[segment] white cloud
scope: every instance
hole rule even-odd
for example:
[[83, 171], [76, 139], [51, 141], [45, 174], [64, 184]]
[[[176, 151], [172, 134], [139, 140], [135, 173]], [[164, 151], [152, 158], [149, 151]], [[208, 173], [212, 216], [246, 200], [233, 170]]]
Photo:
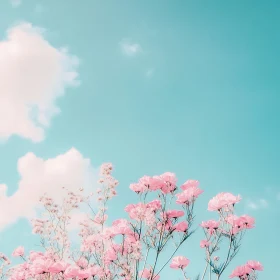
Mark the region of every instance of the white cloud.
[[142, 48], [141, 47], [138, 43], [134, 43], [129, 39], [124, 39], [119, 43], [121, 48], [121, 49], [123, 53], [124, 54], [128, 56], [134, 56], [142, 52]]
[[[59, 204], [65, 196], [65, 192], [62, 188], [63, 186], [72, 191], [76, 192], [80, 187], [84, 187], [84, 192], [89, 193], [95, 191], [97, 184], [97, 169], [93, 169], [89, 159], [84, 158], [76, 149], [72, 148], [67, 152], [56, 157], [45, 160], [36, 156], [32, 153], [28, 153], [19, 159], [17, 168], [20, 176], [20, 180], [18, 184], [18, 188], [16, 192], [10, 196], [6, 195], [7, 186], [3, 184], [0, 187], [0, 229], [2, 230], [9, 225], [14, 223], [20, 218], [25, 218], [29, 219], [35, 217], [38, 209], [38, 205], [39, 197], [46, 193], [55, 199]], [[77, 225], [79, 217], [84, 214], [75, 213], [71, 228], [73, 228]]]
[[20, 0], [10, 0], [13, 7], [19, 7], [21, 5], [22, 1]]
[[253, 210], [263, 209], [268, 207], [268, 203], [267, 200], [263, 199], [259, 199], [257, 200], [253, 200], [255, 201], [249, 200], [247, 202], [247, 207]]
[[147, 70], [146, 73], [146, 77], [148, 78], [152, 78], [154, 76], [155, 70], [154, 68], [151, 68]]
[[0, 42], [0, 129], [0, 138], [6, 140], [13, 135], [16, 135], [37, 142], [44, 140], [45, 128], [49, 126], [51, 120], [54, 115], [60, 112], [59, 108], [55, 104], [58, 97], [64, 95], [65, 88], [71, 86], [76, 86], [78, 83], [77, 78], [78, 74], [77, 72], [78, 60], [75, 56], [71, 56], [66, 49], [58, 49], [54, 47], [43, 37], [44, 33], [41, 29], [32, 26], [31, 24], [25, 23], [13, 27], [7, 31], [7, 38]]

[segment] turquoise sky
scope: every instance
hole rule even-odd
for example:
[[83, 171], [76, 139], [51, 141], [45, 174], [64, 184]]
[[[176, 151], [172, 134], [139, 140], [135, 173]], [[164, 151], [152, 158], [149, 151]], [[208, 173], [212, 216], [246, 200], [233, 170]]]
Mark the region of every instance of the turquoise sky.
[[[279, 257], [280, 201], [280, 150], [279, 146], [280, 138], [280, 76], [279, 61], [280, 38], [279, 1], [167, 1], [163, 0], [141, 1], [50, 0], [46, 1], [23, 0], [20, 6], [14, 8], [8, 0], [2, 0], [0, 4], [0, 25], [1, 41], [5, 36], [6, 30], [18, 22], [25, 21], [46, 29], [46, 39], [55, 47], [67, 46], [70, 52], [80, 58], [79, 75], [80, 87], [66, 89], [66, 95], [56, 101], [62, 112], [53, 118], [43, 141], [38, 143], [15, 136], [0, 145], [0, 182], [9, 185], [8, 195], [12, 195], [18, 188], [17, 160], [29, 151], [45, 159], [54, 157], [74, 147], [92, 161], [93, 166], [97, 167], [103, 162], [111, 161], [115, 167], [115, 177], [120, 181], [118, 197], [112, 202], [111, 209], [114, 218], [125, 216], [122, 210], [126, 204], [136, 201], [134, 194], [128, 190], [128, 185], [144, 175], [154, 175], [169, 171], [176, 172], [180, 183], [190, 178], [199, 179], [205, 192], [197, 204], [197, 223], [215, 215], [206, 212], [208, 200], [222, 190], [242, 195], [243, 200], [238, 207], [239, 213], [248, 213], [256, 218], [256, 228], [246, 234], [240, 254], [228, 269], [223, 279], [227, 277], [235, 265], [240, 265], [252, 258], [264, 263], [265, 270], [258, 279], [275, 279]], [[24, 245], [30, 249], [36, 241], [26, 234], [30, 229], [27, 220], [21, 220], [1, 232], [0, 250], [8, 254], [16, 245]], [[190, 276], [202, 271], [203, 252], [199, 247], [200, 232], [179, 252], [191, 259]], [[139, 47], [139, 51], [133, 55], [123, 54], [120, 43], [126, 38]], [[173, 276], [168, 267], [161, 279], [166, 280]]]

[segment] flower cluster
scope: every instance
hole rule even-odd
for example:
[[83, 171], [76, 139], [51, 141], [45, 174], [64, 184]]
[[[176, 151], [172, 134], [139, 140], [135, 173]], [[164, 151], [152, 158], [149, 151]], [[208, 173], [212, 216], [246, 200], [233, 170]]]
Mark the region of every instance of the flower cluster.
[[257, 271], [262, 271], [263, 269], [263, 267], [261, 263], [257, 261], [249, 261], [244, 265], [236, 267], [230, 276], [230, 278], [238, 278], [244, 280], [255, 280], [257, 275], [256, 274]]
[[[93, 207], [91, 203], [92, 193], [87, 196], [83, 195], [83, 187], [77, 193], [66, 190], [66, 196], [61, 205], [56, 203], [54, 198], [44, 195], [40, 200], [45, 210], [44, 217], [33, 220], [33, 233], [40, 235], [43, 252], [32, 251], [26, 257], [24, 247], [20, 246], [13, 251], [12, 256], [21, 258], [24, 262], [5, 271], [4, 266], [11, 264], [6, 256], [0, 253], [2, 279], [19, 280], [60, 280], [64, 279], [81, 280], [111, 280], [115, 279], [132, 280], [159, 280], [162, 271], [168, 263], [171, 269], [178, 269], [183, 275], [184, 279], [188, 279], [186, 269], [191, 261], [184, 256], [174, 256], [177, 251], [188, 239], [193, 233], [192, 226], [194, 219], [194, 208], [196, 201], [203, 192], [199, 187], [199, 180], [188, 180], [180, 186], [177, 185], [177, 179], [174, 173], [167, 172], [157, 176], [145, 176], [140, 178], [137, 183], [130, 184], [130, 189], [137, 194], [139, 202], [130, 204], [125, 207], [127, 217], [108, 222], [108, 203], [117, 193], [118, 182], [112, 175], [113, 167], [111, 163], [104, 163], [100, 169], [100, 188], [96, 191], [98, 207]], [[208, 210], [217, 212], [220, 217], [216, 220], [209, 220], [201, 223], [206, 238], [200, 242], [200, 247], [205, 249], [206, 257], [206, 266], [202, 273], [202, 280], [205, 278], [207, 269], [210, 276], [215, 273], [218, 280], [237, 252], [245, 231], [254, 227], [254, 218], [244, 215], [239, 217], [234, 214], [235, 204], [241, 200], [240, 196], [235, 196], [229, 193], [220, 193], [208, 202]], [[88, 205], [91, 212], [86, 219], [80, 221], [80, 230], [79, 234], [81, 241], [79, 249], [75, 250], [71, 246], [67, 225], [71, 222], [72, 212], [83, 204]], [[243, 280], [256, 280], [256, 270], [262, 270], [261, 263], [250, 261], [244, 266], [236, 268], [230, 277], [238, 277]], [[221, 250], [218, 246], [223, 238], [229, 245], [226, 259], [219, 264], [220, 257], [213, 254]], [[165, 259], [162, 253], [172, 243], [176, 246], [169, 259]]]

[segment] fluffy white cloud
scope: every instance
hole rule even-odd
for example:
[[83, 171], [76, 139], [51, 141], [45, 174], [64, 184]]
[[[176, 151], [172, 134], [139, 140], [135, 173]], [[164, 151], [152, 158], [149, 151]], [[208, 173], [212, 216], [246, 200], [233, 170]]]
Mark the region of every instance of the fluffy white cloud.
[[58, 97], [63, 95], [66, 87], [79, 85], [77, 79], [78, 74], [76, 69], [79, 63], [77, 57], [70, 55], [66, 49], [58, 49], [52, 46], [44, 37], [44, 31], [27, 23], [24, 23], [13, 27], [7, 31], [7, 36], [4, 40], [0, 41], [0, 106], [0, 138], [5, 140], [13, 135], [17, 135], [24, 138], [37, 142], [42, 141], [44, 137], [45, 128], [49, 126], [52, 117], [60, 111], [55, 103]]
[[[18, 160], [18, 170], [20, 177], [17, 191], [10, 196], [6, 195], [7, 186], [3, 184], [0, 187], [0, 230], [15, 222], [20, 218], [32, 218], [36, 216], [36, 210], [38, 210], [38, 201], [39, 197], [46, 193], [52, 197], [58, 202], [61, 202], [66, 192], [62, 189], [63, 186], [68, 189], [76, 192], [82, 186], [85, 192], [89, 193], [95, 190], [97, 185], [97, 169], [93, 169], [89, 159], [84, 158], [76, 149], [73, 148], [64, 154], [58, 155], [57, 157], [45, 160], [36, 156], [32, 153], [28, 153]], [[84, 214], [76, 213], [72, 223], [72, 229], [76, 226], [80, 217], [85, 217]]]
[[249, 208], [254, 210], [263, 209], [268, 207], [268, 202], [264, 199], [259, 199], [257, 200], [253, 200], [255, 201], [249, 200], [247, 203], [247, 207], [249, 207]]
[[119, 43], [121, 48], [121, 49], [123, 53], [124, 54], [128, 56], [134, 56], [139, 53], [142, 52], [142, 48], [141, 47], [138, 43], [134, 43], [129, 39], [124, 39]]
[[21, 5], [22, 1], [20, 0], [10, 0], [13, 7], [17, 7]]

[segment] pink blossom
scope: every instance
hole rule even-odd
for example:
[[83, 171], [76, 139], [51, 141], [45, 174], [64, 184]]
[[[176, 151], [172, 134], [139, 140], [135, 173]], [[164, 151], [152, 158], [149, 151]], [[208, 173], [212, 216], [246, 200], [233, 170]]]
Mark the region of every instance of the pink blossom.
[[135, 192], [138, 193], [142, 193], [148, 190], [148, 189], [144, 184], [134, 183], [130, 185], [129, 188]]
[[176, 185], [177, 179], [175, 174], [170, 172], [167, 172], [159, 176], [165, 183], [166, 184], [161, 187], [161, 191], [165, 194], [173, 192], [176, 188]]
[[179, 204], [189, 204], [193, 203], [196, 198], [202, 193], [203, 193], [203, 190], [202, 190], [197, 187], [190, 187], [183, 191], [183, 192], [176, 195], [177, 197], [176, 203]]
[[214, 234], [215, 232], [219, 227], [219, 222], [214, 220], [208, 220], [210, 221], [203, 222], [201, 223], [201, 227], [205, 228], [210, 235]]
[[205, 248], [210, 246], [211, 243], [209, 241], [205, 240], [201, 240], [200, 245], [201, 248]]
[[170, 263], [170, 268], [177, 269], [184, 269], [187, 265], [188, 267], [189, 262], [190, 262], [186, 257], [182, 256], [178, 256], [173, 258], [171, 264]]
[[232, 273], [229, 277], [232, 278], [237, 277], [235, 278], [240, 278], [250, 274], [252, 270], [248, 265], [242, 265], [244, 266], [240, 266], [236, 267]]
[[194, 187], [197, 188], [199, 185], [199, 181], [195, 180], [187, 180], [181, 187], [182, 190], [186, 190], [186, 189]]
[[257, 261], [256, 261], [251, 260], [247, 262], [247, 266], [254, 270], [262, 271], [263, 269], [263, 267], [261, 263]]
[[224, 193], [220, 193], [210, 200], [208, 204], [208, 210], [211, 211], [216, 211], [221, 209], [225, 207], [229, 207], [237, 203], [241, 200], [241, 198], [238, 194], [238, 196], [234, 196], [234, 195], [230, 193], [226, 193], [222, 192]]
[[170, 210], [165, 213], [167, 218], [176, 218], [184, 216], [185, 212], [184, 214], [184, 211], [178, 210]]
[[12, 254], [13, 258], [14, 257], [24, 256], [24, 247], [22, 246], [20, 246], [14, 250]]
[[[139, 272], [139, 276], [145, 279], [150, 279], [152, 275], [152, 270], [150, 269], [145, 268], [144, 270]], [[151, 279], [155, 280], [159, 280], [160, 278], [160, 277], [158, 274], [157, 276], [153, 276], [153, 278]]]
[[188, 228], [188, 223], [185, 221], [181, 221], [183, 222], [180, 222], [173, 227], [175, 231], [180, 232], [186, 232]]
[[56, 262], [50, 265], [49, 270], [49, 272], [57, 274], [61, 272], [64, 272], [67, 268], [70, 265], [62, 261], [59, 262]]

